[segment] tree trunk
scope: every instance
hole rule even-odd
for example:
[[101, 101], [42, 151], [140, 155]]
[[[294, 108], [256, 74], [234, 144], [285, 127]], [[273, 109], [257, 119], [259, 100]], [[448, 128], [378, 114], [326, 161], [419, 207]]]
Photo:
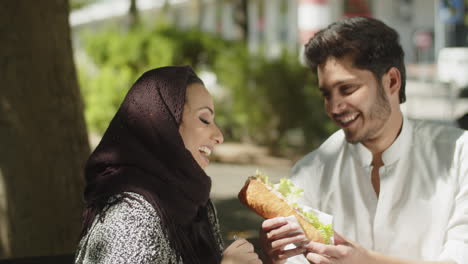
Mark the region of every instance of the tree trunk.
[[133, 29], [137, 28], [140, 22], [139, 14], [136, 1], [138, 0], [130, 0], [130, 4], [129, 11], [128, 16], [129, 14], [129, 29]]
[[79, 90], [73, 61], [68, 18], [68, 2], [64, 0], [44, 0], [38, 1], [17, 0], [13, 1], [0, 1], [0, 72], [1, 76], [0, 97], [0, 258], [66, 254], [74, 251], [77, 245], [83, 206], [82, 200], [83, 180], [83, 165], [89, 153], [89, 148], [83, 114], [83, 105]]

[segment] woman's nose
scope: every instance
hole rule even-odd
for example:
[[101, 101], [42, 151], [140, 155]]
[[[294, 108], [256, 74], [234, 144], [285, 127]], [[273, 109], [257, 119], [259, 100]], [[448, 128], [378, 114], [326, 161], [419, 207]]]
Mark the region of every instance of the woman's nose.
[[214, 131], [215, 129], [213, 136], [214, 141], [215, 139], [216, 144], [220, 144], [223, 143], [224, 139], [223, 135], [221, 131], [217, 125], [215, 123], [214, 127]]

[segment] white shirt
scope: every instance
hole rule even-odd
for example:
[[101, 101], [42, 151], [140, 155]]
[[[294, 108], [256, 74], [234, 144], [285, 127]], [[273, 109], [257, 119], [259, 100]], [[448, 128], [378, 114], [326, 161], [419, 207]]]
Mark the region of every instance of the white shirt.
[[[316, 150], [306, 156], [294, 166], [292, 177], [294, 183], [305, 190], [302, 203], [334, 216], [334, 230], [367, 248], [390, 256], [415, 260], [451, 260], [460, 263], [468, 263], [468, 132], [456, 128], [442, 126], [425, 122], [409, 120], [405, 117], [401, 133], [395, 141], [382, 155], [384, 165], [379, 169], [380, 179], [380, 194], [378, 199], [371, 183], [372, 153], [361, 144], [348, 144], [342, 130], [335, 133]], [[287, 263], [297, 263], [292, 260]]]

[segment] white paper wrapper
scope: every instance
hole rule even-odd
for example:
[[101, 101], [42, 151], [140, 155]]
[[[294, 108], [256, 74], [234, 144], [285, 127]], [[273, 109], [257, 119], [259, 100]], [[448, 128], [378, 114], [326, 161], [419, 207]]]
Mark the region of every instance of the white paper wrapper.
[[[301, 204], [301, 206], [305, 212], [309, 212], [310, 211], [314, 213], [322, 223], [327, 225], [333, 223], [333, 216], [307, 206], [302, 206]], [[287, 260], [286, 264], [309, 264], [310, 262], [302, 255], [297, 255], [299, 256], [292, 257]], [[300, 232], [304, 233], [304, 232], [298, 222], [296, 217], [293, 215], [284, 218], [289, 222], [291, 222], [297, 224], [300, 228]], [[286, 245], [284, 249], [286, 250], [295, 248], [301, 245], [297, 245], [292, 243], [287, 245]], [[334, 243], [333, 235], [330, 239], [330, 244], [334, 244]]]

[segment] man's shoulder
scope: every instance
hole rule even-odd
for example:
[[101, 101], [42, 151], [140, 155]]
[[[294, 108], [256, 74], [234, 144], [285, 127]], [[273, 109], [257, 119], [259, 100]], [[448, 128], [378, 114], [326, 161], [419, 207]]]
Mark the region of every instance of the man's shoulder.
[[420, 120], [416, 120], [414, 119], [409, 121], [412, 123], [413, 129], [414, 139], [417, 141], [422, 141], [425, 145], [429, 143], [436, 146], [440, 144], [455, 144], [460, 141], [467, 141], [468, 137], [468, 132], [453, 125], [439, 122]]

